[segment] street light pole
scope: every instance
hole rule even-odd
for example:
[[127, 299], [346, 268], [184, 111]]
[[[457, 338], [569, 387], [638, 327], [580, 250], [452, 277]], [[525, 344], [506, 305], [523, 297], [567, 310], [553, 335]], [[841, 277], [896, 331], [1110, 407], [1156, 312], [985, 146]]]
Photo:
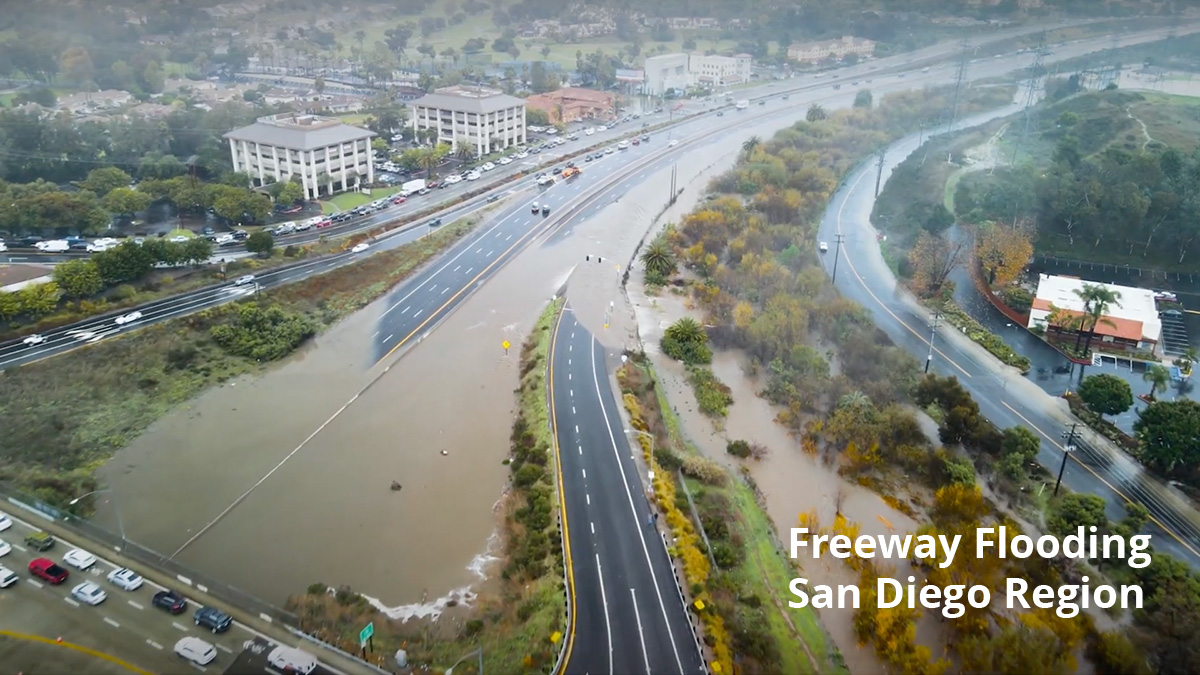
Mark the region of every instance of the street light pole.
[[75, 505], [83, 499], [89, 496], [97, 494], [106, 493], [110, 494], [113, 500], [113, 511], [116, 518], [120, 536], [120, 546], [119, 551], [123, 552], [125, 548], [127, 539], [116, 494], [113, 490], [109, 489], [93, 490], [69, 501], [69, 505]]
[[1067, 443], [1064, 448], [1062, 461], [1054, 489], [1054, 496], [1057, 496], [1066, 465], [1068, 454], [1075, 450], [1074, 441], [1078, 423], [1074, 423], [1069, 431], [1062, 434], [1067, 438]]
[[452, 672], [455, 667], [464, 661], [474, 656], [478, 656], [478, 675], [483, 675], [483, 658], [482, 647], [479, 647], [466, 654], [445, 671], [445, 675], [452, 675]]

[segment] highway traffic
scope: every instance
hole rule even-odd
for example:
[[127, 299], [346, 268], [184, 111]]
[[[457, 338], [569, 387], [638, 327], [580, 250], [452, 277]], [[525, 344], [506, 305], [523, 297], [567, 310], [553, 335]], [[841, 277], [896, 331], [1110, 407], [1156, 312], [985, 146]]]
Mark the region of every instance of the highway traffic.
[[[192, 614], [202, 606], [189, 598], [177, 615], [155, 605], [154, 595], [167, 589], [146, 578], [132, 590], [126, 590], [109, 579], [110, 573], [121, 568], [103, 558], [103, 549], [90, 550], [97, 561], [82, 570], [63, 561], [77, 545], [59, 538], [51, 549], [39, 552], [23, 542], [27, 536], [39, 530], [30, 522], [0, 512], [0, 549], [0, 566], [14, 572], [18, 581], [0, 590], [0, 628], [5, 638], [16, 642], [11, 655], [0, 654], [5, 665], [32, 672], [46, 672], [47, 661], [23, 663], [23, 643], [27, 647], [39, 637], [68, 644], [72, 649], [89, 655], [85, 672], [118, 672], [171, 673], [196, 671], [204, 673], [224, 673], [237, 661], [253, 664], [259, 655], [265, 667], [265, 655], [248, 643], [278, 647], [278, 643], [236, 621], [220, 633], [196, 624]], [[174, 649], [181, 640], [188, 637], [203, 640], [215, 649], [215, 658], [203, 665], [181, 658]], [[55, 586], [26, 572], [32, 560], [48, 557], [70, 573], [66, 581]], [[85, 582], [93, 582], [108, 597], [95, 606], [84, 603], [71, 591]], [[270, 673], [264, 666], [235, 672]], [[326, 675], [337, 672], [322, 665], [316, 672]], [[30, 653], [46, 654], [44, 648]]]
[[603, 348], [567, 306], [560, 315], [551, 338], [548, 382], [550, 387], [551, 417], [565, 510], [562, 526], [567, 545], [571, 613], [564, 673], [705, 673], [702, 654], [653, 510], [646, 497], [609, 380]]

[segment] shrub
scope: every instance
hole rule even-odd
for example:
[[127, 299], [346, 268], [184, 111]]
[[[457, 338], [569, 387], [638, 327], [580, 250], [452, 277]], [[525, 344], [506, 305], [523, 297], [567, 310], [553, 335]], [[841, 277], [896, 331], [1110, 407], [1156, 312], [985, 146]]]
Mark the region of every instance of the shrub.
[[726, 481], [726, 474], [722, 467], [709, 459], [698, 456], [689, 456], [684, 458], [683, 464], [681, 468], [683, 474], [714, 486], [723, 486]]
[[751, 453], [750, 445], [747, 441], [741, 440], [737, 440], [733, 441], [728, 441], [726, 449], [728, 454], [741, 458], [748, 458]]
[[690, 367], [688, 379], [693, 388], [700, 411], [707, 416], [721, 418], [728, 414], [728, 406], [733, 403], [732, 391], [729, 387], [719, 380], [710, 369], [699, 367]]
[[269, 361], [278, 359], [290, 353], [302, 343], [316, 333], [316, 325], [302, 314], [295, 312], [289, 312], [278, 306], [272, 306], [266, 309], [256, 304], [238, 304], [233, 311], [233, 320], [213, 327], [210, 331], [214, 341], [230, 354], [259, 361]]
[[734, 567], [738, 564], [738, 555], [734, 548], [725, 542], [713, 542], [711, 552], [715, 563], [719, 568], [726, 569], [730, 569]]

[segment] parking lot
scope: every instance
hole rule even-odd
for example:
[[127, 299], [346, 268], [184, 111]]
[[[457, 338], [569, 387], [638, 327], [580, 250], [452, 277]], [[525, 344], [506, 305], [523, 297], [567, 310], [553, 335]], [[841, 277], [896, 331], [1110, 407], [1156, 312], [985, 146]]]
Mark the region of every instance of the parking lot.
[[[224, 672], [238, 661], [245, 662], [236, 673], [267, 673], [264, 645], [273, 645], [262, 636], [236, 622], [225, 633], [215, 634], [194, 624], [192, 616], [199, 605], [189, 600], [188, 609], [176, 616], [152, 605], [153, 594], [164, 589], [148, 580], [138, 590], [124, 591], [105, 579], [114, 566], [101, 558], [105, 551], [91, 550], [98, 560], [90, 569], [80, 570], [64, 565], [63, 556], [74, 547], [61, 539], [50, 549], [40, 554], [24, 545], [24, 538], [34, 530], [30, 525], [13, 517], [13, 526], [0, 533], [0, 539], [12, 546], [9, 553], [0, 558], [0, 564], [16, 573], [21, 580], [0, 592], [0, 673], [47, 673], [70, 672], [105, 673], [149, 672], [153, 673]], [[186, 635], [200, 638], [217, 647], [217, 658], [204, 668], [181, 659], [173, 653], [173, 645]], [[36, 579], [26, 571], [31, 560], [45, 556], [70, 570], [70, 579], [58, 586]], [[96, 582], [108, 595], [107, 599], [97, 606], [84, 605], [71, 597], [71, 589], [85, 581]], [[255, 655], [246, 645], [257, 639], [261, 655]], [[261, 656], [261, 663], [241, 656]]]

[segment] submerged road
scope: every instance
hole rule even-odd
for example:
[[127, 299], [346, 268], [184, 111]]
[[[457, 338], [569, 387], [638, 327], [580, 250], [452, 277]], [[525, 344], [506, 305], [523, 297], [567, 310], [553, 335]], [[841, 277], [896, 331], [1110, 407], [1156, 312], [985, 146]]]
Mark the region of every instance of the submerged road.
[[548, 372], [552, 422], [563, 509], [563, 524], [571, 609], [563, 672], [571, 674], [658, 673], [705, 673], [702, 656], [666, 546], [643, 488], [608, 375], [603, 348], [567, 307], [560, 313], [551, 338]]
[[[826, 273], [832, 273], [835, 259], [839, 262], [835, 283], [840, 292], [872, 311], [876, 324], [896, 343], [923, 361], [929, 355], [932, 329], [929, 313], [917, 307], [910, 295], [901, 289], [881, 254], [876, 231], [869, 221], [874, 202], [875, 161], [871, 160], [858, 168], [846, 179], [829, 204], [819, 230], [819, 239], [829, 243], [830, 251], [822, 257]], [[1128, 456], [1104, 444], [1078, 440], [1063, 481], [1073, 491], [1096, 494], [1106, 499], [1110, 519], [1123, 518], [1125, 503], [1136, 502], [1146, 507], [1152, 516], [1149, 528], [1156, 549], [1165, 550], [1194, 566], [1200, 565], [1200, 514], [1187, 500]], [[1058, 472], [1065, 451], [1063, 435], [1070, 422], [1064, 413], [1054, 414], [1063, 404], [960, 335], [948, 337], [943, 334], [933, 338], [931, 371], [957, 377], [977, 402], [984, 416], [1002, 429], [1022, 424], [1041, 436], [1043, 442], [1037, 460], [1053, 474]], [[888, 156], [896, 164], [918, 148], [919, 136], [913, 135], [888, 148]], [[962, 123], [957, 128], [981, 122], [982, 117]], [[844, 236], [844, 244], [836, 246], [837, 235]]]

